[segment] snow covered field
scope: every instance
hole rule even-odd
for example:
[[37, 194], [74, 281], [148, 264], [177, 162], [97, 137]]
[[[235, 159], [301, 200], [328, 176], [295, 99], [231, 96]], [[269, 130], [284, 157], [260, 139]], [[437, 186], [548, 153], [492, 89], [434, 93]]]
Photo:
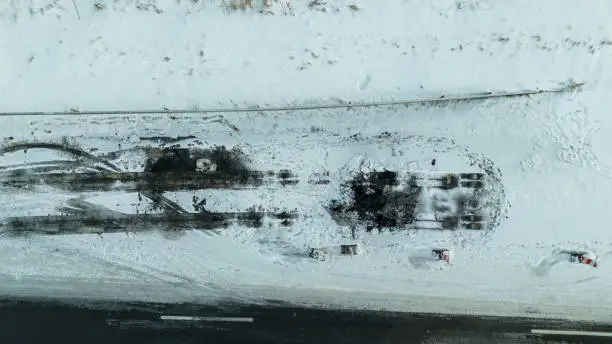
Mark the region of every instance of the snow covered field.
[[[256, 169], [290, 169], [303, 176], [326, 170], [337, 177], [357, 159], [388, 168], [471, 172], [471, 163], [491, 162], [500, 175], [499, 225], [489, 232], [460, 231], [452, 232], [412, 231], [363, 233], [357, 240], [368, 252], [354, 256], [336, 256], [322, 263], [301, 256], [311, 247], [335, 246], [352, 240], [346, 230], [332, 221], [321, 205], [338, 195], [337, 180], [330, 187], [294, 186], [253, 191], [201, 191], [215, 211], [237, 211], [253, 205], [306, 209], [290, 228], [272, 224], [255, 230], [236, 226], [212, 235], [197, 230], [170, 237], [159, 233], [10, 237], [0, 239], [3, 283], [0, 291], [7, 294], [56, 293], [91, 297], [213, 301], [225, 296], [251, 300], [270, 298], [357, 307], [505, 314], [550, 315], [610, 321], [612, 235], [607, 227], [612, 187], [612, 160], [607, 151], [612, 124], [607, 115], [610, 107], [612, 39], [608, 19], [612, 14], [612, 5], [566, 1], [412, 1], [304, 2], [270, 1], [270, 9], [254, 0], [255, 9], [230, 10], [213, 1], [158, 1], [147, 7], [143, 1], [105, 1], [99, 10], [88, 1], [77, 1], [78, 15], [71, 1], [13, 1], [0, 4], [0, 111], [121, 110], [280, 105], [408, 99], [456, 92], [503, 91], [553, 87], [570, 79], [587, 82], [582, 91], [441, 105], [385, 106], [374, 108], [213, 114], [81, 116], [3, 116], [0, 133], [5, 145], [25, 141], [57, 142], [66, 137], [95, 154], [151, 144], [142, 137], [195, 135], [180, 144], [238, 146], [246, 152]], [[53, 214], [73, 195], [52, 190], [37, 194], [2, 187], [0, 217]], [[598, 268], [564, 262], [542, 269], [555, 248], [594, 250], [602, 258]], [[140, 211], [136, 193], [90, 193], [86, 199], [129, 214]], [[0, 159], [2, 166], [37, 160], [67, 159], [64, 155], [35, 150], [3, 154]], [[437, 246], [453, 248], [454, 264], [423, 263], [422, 254]], [[188, 208], [193, 194], [176, 192], [165, 195]], [[142, 169], [136, 157], [118, 162], [123, 171]], [[134, 285], [141, 285], [142, 293], [123, 294]]]

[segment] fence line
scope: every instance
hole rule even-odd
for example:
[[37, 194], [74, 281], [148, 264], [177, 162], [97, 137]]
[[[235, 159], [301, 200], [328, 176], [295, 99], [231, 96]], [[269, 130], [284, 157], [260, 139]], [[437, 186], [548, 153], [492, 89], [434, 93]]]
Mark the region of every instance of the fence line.
[[527, 96], [549, 93], [557, 93], [572, 92], [581, 87], [584, 83], [571, 83], [561, 87], [543, 90], [528, 90], [509, 92], [484, 92], [469, 94], [416, 99], [411, 99], [391, 101], [347, 103], [311, 105], [268, 107], [218, 108], [190, 109], [170, 109], [166, 108], [160, 109], [138, 110], [124, 110], [74, 111], [40, 112], [0, 112], [0, 117], [15, 116], [50, 116], [65, 115], [78, 116], [101, 115], [134, 115], [157, 114], [195, 114], [218, 113], [265, 112], [270, 112], [304, 110], [313, 110], [347, 108], [363, 108], [385, 106], [394, 106], [424, 104], [446, 103], [501, 98], [507, 98]]

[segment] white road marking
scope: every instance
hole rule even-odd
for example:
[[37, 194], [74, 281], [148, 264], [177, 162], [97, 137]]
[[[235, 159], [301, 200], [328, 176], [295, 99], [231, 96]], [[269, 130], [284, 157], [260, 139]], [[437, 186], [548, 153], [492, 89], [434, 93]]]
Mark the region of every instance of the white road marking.
[[603, 332], [583, 331], [579, 331], [557, 330], [533, 329], [532, 329], [531, 332], [533, 334], [557, 335], [578, 336], [585, 336], [608, 337], [612, 337], [612, 332]]
[[200, 321], [223, 322], [245, 322], [252, 323], [255, 319], [251, 317], [210, 317], [188, 316], [164, 315], [159, 317], [161, 320], [184, 321]]

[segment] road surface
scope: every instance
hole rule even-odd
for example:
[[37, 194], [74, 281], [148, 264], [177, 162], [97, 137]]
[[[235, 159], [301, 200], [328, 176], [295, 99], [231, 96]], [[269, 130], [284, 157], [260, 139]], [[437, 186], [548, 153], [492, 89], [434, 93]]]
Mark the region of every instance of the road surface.
[[281, 304], [261, 306], [228, 304], [216, 307], [191, 304], [162, 304], [87, 302], [72, 300], [54, 301], [50, 300], [5, 298], [0, 301], [0, 340], [3, 344], [52, 343], [85, 343], [176, 344], [199, 343], [271, 344], [276, 343], [309, 344], [316, 343], [350, 344], [462, 343], [612, 343], [612, 325], [539, 319], [483, 317], [412, 313], [368, 312], [299, 308]]

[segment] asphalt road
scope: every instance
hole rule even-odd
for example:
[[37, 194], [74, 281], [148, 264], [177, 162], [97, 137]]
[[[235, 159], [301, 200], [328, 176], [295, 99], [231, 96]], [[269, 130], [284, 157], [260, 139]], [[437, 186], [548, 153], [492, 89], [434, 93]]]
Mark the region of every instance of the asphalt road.
[[[7, 344], [47, 343], [88, 343], [172, 344], [203, 343], [211, 344], [316, 343], [350, 344], [471, 343], [612, 343], [612, 325], [518, 318], [479, 317], [431, 314], [347, 311], [298, 308], [280, 304], [261, 306], [230, 304], [215, 307], [190, 304], [163, 304], [88, 302], [64, 300], [60, 302], [36, 299], [5, 299], [0, 300], [0, 343]], [[556, 334], [542, 333], [547, 331], [580, 331]]]

